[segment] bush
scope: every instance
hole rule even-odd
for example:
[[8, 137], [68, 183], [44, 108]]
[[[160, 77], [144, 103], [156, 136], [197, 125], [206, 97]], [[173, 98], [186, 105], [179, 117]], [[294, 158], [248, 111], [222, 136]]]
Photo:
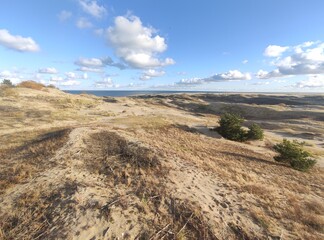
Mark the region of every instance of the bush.
[[48, 87], [47, 88], [59, 89], [55, 86], [56, 85], [50, 84], [46, 86]]
[[227, 139], [237, 141], [245, 141], [246, 139], [246, 132], [242, 127], [241, 125], [244, 121], [244, 119], [238, 115], [230, 113], [224, 113], [226, 114], [222, 115], [220, 120], [219, 121], [220, 126], [216, 129], [217, 132]]
[[221, 125], [213, 130], [215, 130], [221, 135], [225, 138], [230, 140], [244, 142], [242, 141], [253, 140], [262, 140], [264, 136], [263, 130], [262, 130], [260, 126], [256, 124], [252, 124], [247, 132], [243, 127], [242, 129], [242, 123], [246, 120], [239, 115], [234, 113], [224, 113], [226, 114], [222, 115], [220, 120], [219, 121], [219, 125]]
[[247, 139], [252, 140], [262, 140], [264, 137], [264, 133], [261, 127], [257, 124], [253, 124], [249, 127], [249, 131], [247, 133]]
[[14, 87], [14, 86], [10, 80], [6, 79], [5, 78], [2, 82], [2, 86], [3, 85], [10, 87]]
[[40, 83], [38, 83], [34, 81], [24, 81], [20, 83], [16, 86], [20, 87], [29, 88], [31, 89], [40, 90], [46, 86]]
[[296, 140], [290, 141], [286, 139], [283, 139], [283, 142], [275, 145], [274, 150], [279, 153], [279, 155], [274, 157], [275, 161], [282, 162], [290, 164], [290, 166], [297, 170], [302, 171], [306, 171], [312, 167], [316, 164], [316, 160], [313, 158], [311, 153], [303, 149], [304, 143], [305, 142], [299, 142]]

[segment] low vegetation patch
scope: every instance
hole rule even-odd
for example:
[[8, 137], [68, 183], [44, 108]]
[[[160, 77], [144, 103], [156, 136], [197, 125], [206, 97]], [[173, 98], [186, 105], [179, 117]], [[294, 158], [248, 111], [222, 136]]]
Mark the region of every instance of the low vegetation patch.
[[244, 142], [242, 141], [253, 140], [262, 140], [264, 136], [263, 130], [262, 130], [260, 126], [256, 124], [252, 124], [249, 128], [249, 130], [245, 130], [242, 126], [242, 125], [245, 120], [244, 118], [239, 115], [232, 113], [224, 113], [226, 114], [222, 115], [220, 120], [219, 121], [219, 127], [215, 128], [216, 131], [225, 138], [230, 140]]
[[24, 239], [28, 240], [37, 239], [67, 239], [69, 232], [66, 225], [62, 223], [66, 222], [69, 223], [73, 222], [74, 216], [76, 211], [75, 207], [76, 203], [71, 198], [77, 190], [77, 183], [67, 180], [64, 184], [58, 187], [54, 190], [45, 192], [38, 189], [33, 190], [27, 193], [23, 193], [15, 199], [15, 204], [12, 210], [13, 211], [0, 213], [0, 225], [0, 239], [8, 240], [15, 239]]
[[47, 133], [19, 147], [14, 148], [6, 150], [2, 150], [0, 153], [0, 160], [3, 167], [0, 170], [0, 195], [4, 193], [6, 189], [10, 187], [12, 184], [16, 184], [24, 181], [32, 177], [37, 173], [43, 170], [51, 164], [48, 160], [53, 157], [57, 150], [64, 146], [68, 138], [70, 130], [68, 129], [64, 129], [53, 132]]
[[316, 159], [313, 158], [311, 153], [302, 148], [306, 144], [303, 142], [299, 142], [296, 140], [290, 141], [286, 139], [283, 139], [283, 142], [275, 145], [274, 150], [279, 153], [279, 155], [274, 157], [276, 161], [290, 164], [291, 167], [297, 170], [302, 171], [306, 171], [312, 167], [316, 164]]
[[36, 90], [40, 90], [44, 88], [46, 86], [40, 83], [38, 83], [34, 81], [24, 81], [20, 83], [17, 86], [17, 87], [28, 88]]
[[14, 87], [13, 83], [9, 80], [8, 79], [4, 79], [1, 84], [1, 85], [9, 87]]

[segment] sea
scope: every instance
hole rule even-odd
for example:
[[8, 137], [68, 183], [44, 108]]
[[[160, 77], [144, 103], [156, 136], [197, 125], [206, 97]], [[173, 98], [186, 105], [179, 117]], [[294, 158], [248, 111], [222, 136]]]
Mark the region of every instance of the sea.
[[115, 97], [123, 97], [141, 95], [151, 95], [168, 94], [172, 94], [191, 93], [224, 93], [226, 92], [221, 92], [201, 91], [133, 91], [115, 90], [111, 91], [101, 90], [68, 90], [64, 91], [64, 92], [72, 94], [89, 94], [102, 97], [104, 96]]
[[108, 97], [123, 97], [141, 95], [149, 95], [170, 94], [179, 94], [188, 93], [186, 94], [195, 93], [207, 93], [220, 94], [224, 93], [231, 94], [242, 94], [246, 93], [261, 94], [275, 94], [296, 95], [315, 95], [320, 94], [322, 95], [324, 93], [314, 92], [310, 92], [306, 93], [300, 92], [240, 92], [218, 91], [169, 91], [157, 90], [155, 91], [147, 90], [97, 90], [65, 90], [64, 92], [72, 94], [89, 94], [101, 97], [107, 96]]

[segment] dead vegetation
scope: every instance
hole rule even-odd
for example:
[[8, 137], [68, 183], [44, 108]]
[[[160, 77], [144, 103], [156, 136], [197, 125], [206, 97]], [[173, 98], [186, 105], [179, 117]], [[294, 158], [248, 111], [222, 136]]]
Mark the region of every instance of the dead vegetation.
[[[138, 235], [138, 239], [178, 239], [216, 239], [209, 226], [205, 221], [198, 207], [193, 205], [190, 201], [185, 202], [174, 198], [168, 194], [163, 179], [168, 173], [168, 169], [161, 164], [159, 155], [150, 149], [137, 143], [128, 141], [114, 132], [108, 132], [104, 131], [91, 135], [87, 142], [87, 146], [82, 155], [90, 158], [84, 157], [85, 164], [90, 171], [105, 175], [111, 179], [114, 187], [121, 185], [127, 187], [127, 193], [136, 197], [140, 203], [136, 205], [138, 211], [149, 216], [157, 216], [153, 219], [145, 218], [145, 226]], [[122, 201], [123, 196], [117, 196], [105, 205], [100, 208], [109, 214], [109, 208], [113, 205], [126, 209], [130, 204], [126, 201]], [[89, 161], [91, 157], [92, 161]]]
[[[5, 213], [1, 213], [0, 232], [0, 237], [5, 240], [14, 239], [64, 239], [68, 237], [69, 233], [67, 229], [69, 222], [72, 223], [75, 216], [75, 201], [71, 200], [71, 196], [77, 191], [77, 186], [74, 182], [67, 181], [61, 186], [59, 186], [54, 190], [49, 193], [45, 190], [35, 189], [28, 193], [23, 194], [15, 199], [15, 205], [11, 212]], [[66, 225], [61, 223], [64, 221]]]
[[[255, 117], [260, 109], [260, 120], [270, 113], [279, 114], [278, 118], [288, 116], [291, 112], [285, 113], [292, 103], [296, 104], [296, 109], [292, 110], [291, 119], [283, 118], [278, 122], [265, 122], [260, 124], [268, 124], [271, 131], [280, 127], [280, 131], [296, 133], [309, 131], [316, 134], [315, 141], [322, 138], [321, 122], [316, 122], [306, 130], [305, 118], [294, 119], [295, 115], [304, 114], [315, 109], [311, 119], [321, 115], [319, 103], [323, 98], [299, 98], [263, 97], [235, 97], [228, 103], [232, 96], [188, 95], [100, 99], [92, 96], [70, 96], [52, 88], [45, 91], [15, 88], [16, 97], [1, 97], [0, 102], [1, 122], [0, 149], [0, 239], [195, 239], [323, 239], [323, 181], [323, 169], [316, 167], [308, 173], [299, 172], [273, 160], [274, 153], [272, 148], [274, 140], [266, 134], [265, 142], [251, 143], [233, 143], [211, 133], [208, 129], [215, 126], [218, 117], [214, 114], [232, 107], [243, 108], [250, 116]], [[298, 108], [306, 105], [310, 106], [307, 111]], [[262, 106], [245, 104], [255, 104], [259, 99]], [[317, 149], [317, 144], [313, 143], [312, 148]], [[271, 105], [280, 102], [280, 106]]]
[[8, 149], [4, 149], [0, 151], [0, 155], [1, 161], [3, 166], [0, 171], [0, 195], [4, 193], [6, 189], [13, 185], [26, 181], [45, 169], [51, 167], [54, 163], [49, 161], [51, 157], [55, 154], [57, 150], [64, 146], [65, 143], [67, 142], [70, 129], [65, 129], [47, 133], [39, 136], [35, 139], [26, 143], [21, 146]]
[[40, 83], [33, 81], [24, 81], [20, 83], [16, 86], [19, 87], [24, 88], [28, 88], [36, 90], [41, 90], [46, 87], [46, 86]]

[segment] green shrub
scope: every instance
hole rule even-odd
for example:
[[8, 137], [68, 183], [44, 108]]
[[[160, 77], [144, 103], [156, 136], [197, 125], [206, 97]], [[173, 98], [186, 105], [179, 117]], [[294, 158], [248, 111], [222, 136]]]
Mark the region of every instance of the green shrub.
[[296, 140], [290, 141], [286, 139], [283, 139], [283, 142], [275, 145], [274, 150], [279, 153], [279, 155], [274, 157], [275, 161], [282, 162], [290, 164], [290, 166], [297, 170], [302, 171], [306, 171], [312, 167], [316, 164], [316, 160], [313, 158], [311, 153], [303, 149], [304, 144], [303, 142], [299, 142]]
[[3, 85], [10, 87], [14, 87], [14, 86], [10, 80], [6, 79], [5, 78], [2, 82]]
[[264, 137], [264, 133], [261, 127], [257, 124], [253, 123], [249, 128], [249, 131], [247, 133], [247, 139], [250, 140], [262, 140]]
[[264, 136], [263, 130], [262, 130], [260, 126], [256, 124], [252, 124], [247, 132], [243, 127], [242, 129], [242, 124], [245, 120], [244, 118], [237, 114], [233, 113], [226, 113], [221, 116], [221, 118], [219, 121], [220, 126], [214, 129], [215, 130], [221, 135], [225, 138], [230, 140], [243, 142], [249, 140], [262, 140]]
[[216, 130], [217, 132], [225, 138], [230, 140], [239, 141], [245, 141], [246, 139], [246, 132], [242, 127], [241, 125], [244, 121], [244, 119], [238, 115], [230, 113], [224, 113], [226, 114], [222, 115], [220, 120], [219, 121], [219, 125], [220, 125]]

